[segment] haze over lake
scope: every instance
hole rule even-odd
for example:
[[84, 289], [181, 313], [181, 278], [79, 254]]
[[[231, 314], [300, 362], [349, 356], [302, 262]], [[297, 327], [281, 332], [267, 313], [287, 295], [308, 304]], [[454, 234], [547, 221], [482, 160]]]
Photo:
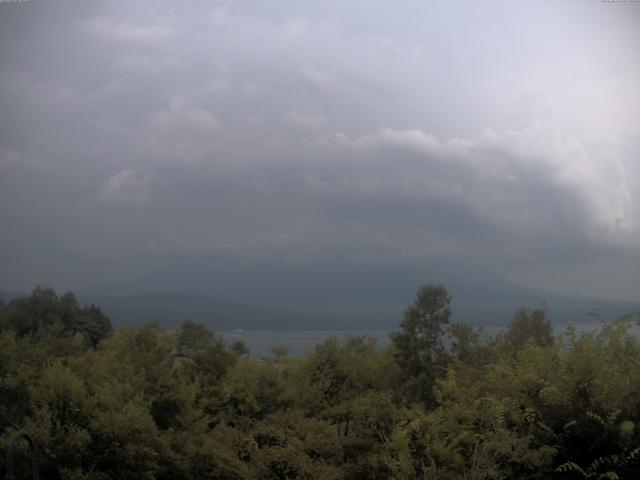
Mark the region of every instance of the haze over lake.
[[[340, 340], [350, 336], [355, 337], [367, 336], [375, 339], [378, 347], [385, 347], [390, 343], [389, 335], [393, 330], [380, 330], [336, 330], [302, 331], [224, 331], [219, 333], [228, 343], [240, 340], [246, 343], [250, 350], [250, 355], [254, 357], [273, 357], [272, 348], [281, 346], [286, 347], [290, 356], [295, 357], [312, 352], [316, 346], [334, 336]], [[597, 322], [576, 324], [577, 332], [590, 332], [602, 327], [603, 323]], [[554, 324], [554, 334], [559, 335], [565, 332], [568, 324]], [[504, 327], [488, 326], [484, 328], [489, 335], [495, 334], [504, 329]], [[640, 334], [640, 326], [635, 326], [631, 331], [637, 338]]]

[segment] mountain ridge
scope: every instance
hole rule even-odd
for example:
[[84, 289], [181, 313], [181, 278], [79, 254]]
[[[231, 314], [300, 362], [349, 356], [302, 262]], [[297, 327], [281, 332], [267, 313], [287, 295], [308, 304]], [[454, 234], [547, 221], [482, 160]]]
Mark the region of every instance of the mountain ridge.
[[[371, 311], [362, 306], [349, 309], [336, 304], [334, 309], [313, 309], [285, 308], [244, 303], [205, 295], [157, 290], [125, 295], [110, 295], [81, 293], [76, 296], [82, 305], [97, 304], [111, 319], [114, 326], [137, 325], [148, 320], [159, 320], [165, 328], [176, 328], [184, 320], [188, 319], [200, 322], [217, 331], [238, 329], [251, 330], [344, 330], [381, 328], [388, 329], [394, 328], [399, 324], [406, 304], [394, 310], [389, 307], [382, 311]], [[609, 319], [639, 310], [638, 305], [631, 303], [567, 297], [559, 295], [547, 295], [545, 304], [549, 309], [550, 317], [554, 323], [565, 323], [571, 321], [578, 323], [590, 321], [588, 314], [594, 312]], [[535, 308], [541, 306], [543, 299], [536, 302], [537, 294], [524, 290], [524, 295], [499, 304], [489, 305], [476, 305], [454, 299], [452, 303], [453, 321], [460, 320], [478, 326], [502, 326], [508, 323], [518, 308]], [[0, 291], [0, 298], [7, 300], [28, 295], [15, 292]]]

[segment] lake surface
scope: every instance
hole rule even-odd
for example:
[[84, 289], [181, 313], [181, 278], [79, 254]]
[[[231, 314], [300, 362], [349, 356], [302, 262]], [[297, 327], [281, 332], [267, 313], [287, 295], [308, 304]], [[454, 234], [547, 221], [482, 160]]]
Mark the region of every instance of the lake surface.
[[317, 331], [235, 331], [219, 332], [230, 343], [237, 340], [242, 340], [250, 349], [250, 356], [257, 357], [273, 356], [270, 349], [276, 346], [282, 346], [287, 348], [290, 356], [298, 356], [312, 350], [317, 345], [322, 343], [327, 339], [334, 336], [341, 340], [348, 336], [360, 336], [365, 335], [376, 339], [378, 346], [384, 346], [388, 343], [390, 330], [321, 330]]
[[[394, 330], [384, 329], [372, 329], [370, 330], [326, 330], [304, 331], [228, 331], [218, 332], [230, 343], [237, 340], [242, 340], [250, 349], [250, 356], [255, 357], [262, 357], [273, 356], [271, 349], [275, 346], [282, 346], [287, 348], [290, 356], [298, 356], [310, 351], [317, 345], [322, 343], [327, 339], [334, 336], [341, 340], [348, 336], [360, 336], [365, 335], [375, 339], [379, 347], [385, 347], [389, 342], [389, 334]], [[591, 331], [603, 325], [598, 322], [575, 324], [578, 331]], [[554, 333], [559, 336], [566, 328], [568, 324], [554, 324]], [[490, 334], [494, 334], [505, 328], [500, 326], [483, 327]], [[640, 336], [640, 328], [636, 323], [631, 330], [634, 335]]]

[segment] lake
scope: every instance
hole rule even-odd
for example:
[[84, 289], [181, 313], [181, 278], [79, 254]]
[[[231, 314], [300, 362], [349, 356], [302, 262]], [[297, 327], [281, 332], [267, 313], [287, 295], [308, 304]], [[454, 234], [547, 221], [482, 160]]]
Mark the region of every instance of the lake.
[[[359, 336], [366, 335], [375, 339], [380, 347], [386, 346], [389, 341], [389, 334], [393, 331], [388, 329], [378, 329], [360, 330], [330, 330], [296, 331], [258, 331], [254, 330], [238, 331], [240, 330], [218, 332], [230, 343], [237, 340], [242, 340], [250, 349], [250, 356], [255, 357], [273, 356], [270, 349], [275, 346], [283, 346], [287, 348], [290, 356], [298, 356], [312, 349], [332, 336], [342, 339], [347, 336]], [[578, 331], [589, 331], [601, 326], [599, 322], [576, 324]], [[554, 324], [554, 331], [556, 335], [561, 334], [566, 328], [568, 324]], [[484, 327], [491, 335], [506, 327], [494, 326]], [[636, 323], [631, 330], [634, 335], [640, 336], [640, 328]]]

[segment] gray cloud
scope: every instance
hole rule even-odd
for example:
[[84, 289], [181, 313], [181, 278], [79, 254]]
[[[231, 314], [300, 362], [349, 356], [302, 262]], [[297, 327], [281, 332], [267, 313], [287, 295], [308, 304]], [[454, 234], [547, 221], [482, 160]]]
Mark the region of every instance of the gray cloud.
[[[604, 5], [535, 4], [520, 12], [500, 1], [474, 13], [492, 24], [474, 24], [470, 12], [457, 15], [452, 7], [411, 4], [415, 11], [383, 2], [367, 5], [364, 22], [360, 10], [339, 15], [314, 3], [273, 4], [267, 12], [261, 3], [158, 2], [50, 3], [31, 2], [19, 11], [2, 4], [0, 90], [0, 206], [5, 234], [0, 242], [0, 287], [27, 288], [36, 280], [68, 286], [110, 284], [140, 276], [166, 262], [197, 258], [242, 262], [400, 262], [450, 258], [479, 262], [504, 273], [562, 265], [583, 265], [640, 256], [640, 175], [635, 160], [640, 150], [639, 112], [630, 106], [638, 97], [638, 36], [632, 22], [640, 9], [615, 12]], [[513, 23], [497, 21], [496, 11]], [[527, 20], [545, 17], [543, 26]]]

